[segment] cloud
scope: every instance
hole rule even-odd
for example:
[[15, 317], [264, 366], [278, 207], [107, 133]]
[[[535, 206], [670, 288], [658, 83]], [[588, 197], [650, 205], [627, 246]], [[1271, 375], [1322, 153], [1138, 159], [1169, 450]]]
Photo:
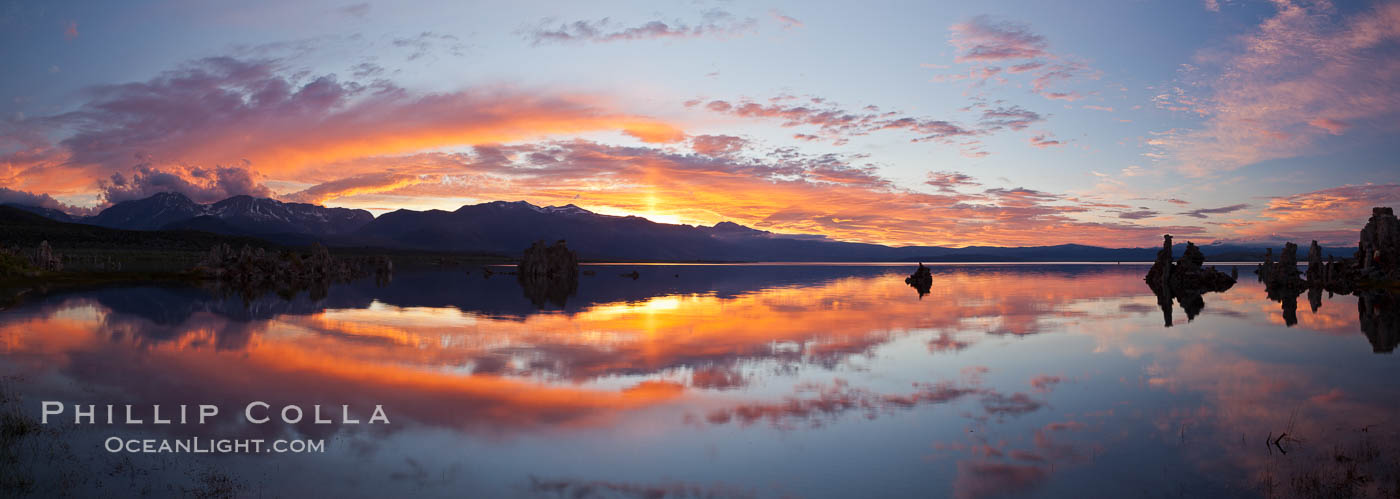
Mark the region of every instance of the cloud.
[[1084, 105], [1080, 108], [1085, 109], [1094, 110], [1108, 112], [1113, 112], [1114, 108], [1110, 106], [1088, 105]]
[[[1004, 70], [1008, 74], [1026, 74], [1031, 76], [1032, 91], [1048, 99], [1074, 101], [1084, 97], [1080, 92], [1051, 90], [1051, 85], [1083, 79], [1097, 79], [1098, 72], [1074, 58], [1048, 51], [1048, 43], [1043, 36], [1033, 32], [1028, 24], [994, 19], [984, 14], [950, 26], [949, 42], [956, 48], [955, 63], [972, 65], [967, 73], [934, 77], [934, 81], [973, 80], [975, 85], [980, 85], [1003, 71], [1003, 66], [993, 64], [1010, 64]], [[998, 78], [998, 82], [1005, 83], [1007, 79]]]
[[1018, 106], [1010, 106], [986, 109], [982, 114], [981, 123], [994, 129], [1004, 127], [1014, 130], [1022, 130], [1035, 123], [1044, 121], [1043, 117], [1036, 112], [1026, 110]]
[[390, 173], [367, 173], [339, 179], [319, 184], [298, 192], [282, 197], [288, 201], [318, 204], [348, 196], [389, 192], [406, 187], [440, 180], [440, 176]]
[[395, 47], [409, 49], [407, 60], [413, 61], [432, 54], [438, 46], [445, 46], [448, 54], [459, 57], [464, 56], [468, 46], [461, 42], [456, 35], [425, 31], [411, 37], [395, 37], [390, 43]]
[[0, 123], [0, 163], [8, 167], [0, 173], [32, 191], [51, 191], [80, 188], [75, 184], [130, 171], [133, 166], [142, 165], [151, 172], [192, 172], [199, 168], [214, 172], [215, 165], [238, 165], [270, 177], [322, 182], [348, 176], [345, 171], [324, 169], [340, 161], [383, 155], [397, 155], [454, 146], [468, 146], [603, 131], [619, 131], [645, 142], [678, 142], [686, 137], [680, 129], [662, 121], [617, 111], [610, 99], [598, 96], [542, 93], [518, 88], [484, 87], [445, 93], [416, 94], [382, 81], [367, 83], [341, 80], [332, 75], [302, 75], [273, 61], [219, 57], [195, 61], [147, 81], [94, 87], [84, 94], [87, 100], [73, 111]]
[[779, 22], [783, 29], [787, 30], [788, 29], [805, 27], [803, 23], [795, 18], [781, 13], [776, 10], [770, 10], [770, 15]]
[[1400, 114], [1400, 61], [1394, 54], [1394, 45], [1400, 38], [1400, 4], [1385, 3], [1346, 15], [1328, 2], [1297, 3], [1281, 0], [1274, 3], [1275, 12], [1230, 47], [1203, 52], [1197, 56], [1201, 68], [1183, 74], [1185, 86], [1202, 90], [1181, 108], [1194, 110], [1205, 118], [1199, 127], [1165, 135], [1160, 149], [1186, 174], [1203, 177], [1272, 159], [1293, 157], [1315, 151], [1322, 137], [1362, 132], [1383, 136], [1393, 133]]
[[951, 193], [956, 191], [958, 187], [972, 187], [982, 185], [971, 176], [958, 172], [941, 171], [939, 172], [928, 172], [926, 184], [936, 187], [939, 191]]
[[1337, 120], [1325, 118], [1317, 118], [1307, 121], [1309, 125], [1322, 129], [1333, 135], [1341, 135], [1352, 126], [1350, 124]]
[[0, 204], [13, 204], [39, 207], [58, 210], [73, 214], [85, 215], [90, 214], [90, 210], [65, 204], [47, 194], [39, 194], [2, 187], [0, 187]]
[[1208, 215], [1215, 214], [1225, 214], [1235, 212], [1250, 207], [1246, 204], [1237, 204], [1215, 208], [1203, 208], [1180, 213], [1179, 214], [1195, 218], [1202, 219], [1208, 218]]
[[1045, 134], [1041, 134], [1031, 137], [1029, 140], [1030, 144], [1035, 147], [1042, 148], [1060, 146], [1064, 143]]
[[709, 156], [725, 156], [739, 151], [743, 149], [748, 141], [740, 137], [725, 135], [700, 135], [691, 138], [692, 149], [698, 154]]
[[79, 35], [78, 26], [75, 21], [70, 21], [66, 23], [64, 30], [63, 35], [66, 40], [72, 40], [76, 39]]
[[[860, 111], [845, 110], [820, 98], [811, 98], [805, 103], [786, 104], [775, 98], [768, 105], [748, 100], [732, 102], [724, 100], [713, 100], [703, 104], [703, 108], [713, 112], [751, 119], [777, 120], [785, 127], [809, 126], [818, 128], [824, 138], [843, 139], [880, 131], [899, 130], [917, 135], [914, 141], [944, 140], [953, 137], [975, 135], [982, 132], [947, 121], [929, 118], [906, 116], [896, 112], [880, 112], [871, 105]], [[701, 105], [696, 101], [690, 101], [691, 107]]]
[[1150, 218], [1160, 215], [1158, 212], [1150, 210], [1140, 210], [1136, 211], [1120, 212], [1117, 218], [1134, 220]]
[[[437, 176], [437, 181], [420, 183], [383, 193], [400, 202], [417, 199], [523, 199], [540, 205], [575, 204], [604, 213], [628, 213], [708, 226], [726, 220], [781, 233], [819, 235], [842, 240], [902, 245], [1011, 245], [1054, 244], [1091, 241], [1106, 245], [1139, 246], [1152, 243], [1161, 233], [1202, 234], [1202, 228], [1088, 221], [1094, 213], [1122, 208], [1072, 199], [1060, 194], [1026, 188], [995, 188], [972, 192], [957, 191], [980, 183], [969, 176], [950, 172], [936, 173], [927, 179], [938, 192], [930, 193], [896, 185], [861, 155], [804, 154], [790, 148], [748, 149], [720, 157], [641, 146], [619, 146], [579, 140], [478, 147], [470, 153], [432, 153], [348, 161], [329, 167], [347, 174], [377, 172]], [[341, 206], [382, 206], [380, 198], [363, 196], [341, 199]]]
[[341, 7], [337, 10], [344, 15], [355, 18], [365, 18], [371, 10], [371, 5], [368, 3], [356, 3]]
[[1047, 375], [1037, 375], [1030, 380], [1031, 386], [1038, 392], [1048, 392], [1052, 390], [1054, 386], [1064, 381], [1063, 378], [1059, 376]]
[[1370, 216], [1372, 207], [1400, 205], [1400, 183], [1347, 185], [1271, 198], [1255, 220], [1229, 221], [1224, 227], [1232, 231], [1232, 236], [1247, 240], [1265, 239], [1276, 242], [1281, 240], [1306, 241], [1317, 239], [1321, 244], [1352, 245], [1357, 243], [1359, 231]]
[[[709, 36], [738, 36], [755, 29], [757, 21], [751, 18], [739, 19], [727, 12], [720, 10], [711, 10], [704, 13], [700, 22], [692, 25], [678, 21], [669, 23], [657, 20], [629, 27], [615, 28], [609, 18], [592, 21], [580, 20], [551, 27], [554, 23], [549, 20], [541, 21], [540, 25], [527, 33], [526, 37], [534, 45], [553, 43], [578, 43], [582, 42], [601, 43], [638, 40], [695, 38]], [[787, 29], [793, 25], [782, 19], [796, 20], [783, 16], [778, 18]]]
[[998, 22], [985, 15], [979, 15], [967, 21], [953, 25], [950, 29], [950, 41], [958, 50], [960, 54], [954, 58], [957, 63], [995, 61], [1038, 58], [1046, 55], [1046, 43], [1043, 37], [1031, 32], [1028, 25], [1004, 21]]
[[143, 165], [135, 168], [130, 177], [119, 172], [113, 173], [108, 180], [99, 181], [102, 198], [109, 203], [145, 198], [160, 192], [179, 192], [198, 203], [209, 203], [219, 201], [235, 195], [251, 195], [257, 197], [270, 197], [273, 193], [260, 183], [258, 174], [242, 167], [173, 167], [162, 169]]

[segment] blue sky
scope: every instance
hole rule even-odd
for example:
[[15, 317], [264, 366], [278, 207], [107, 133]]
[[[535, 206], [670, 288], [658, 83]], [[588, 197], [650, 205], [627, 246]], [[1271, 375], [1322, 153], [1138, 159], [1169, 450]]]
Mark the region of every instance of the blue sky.
[[[1077, 241], [1113, 245], [1148, 245], [1168, 231], [1196, 240], [1353, 240], [1371, 205], [1400, 202], [1395, 146], [1400, 8], [1393, 3], [1161, 1], [868, 3], [590, 2], [500, 4], [457, 2], [131, 2], [12, 2], [0, 5], [0, 53], [10, 76], [0, 81], [0, 193], [11, 201], [45, 204], [78, 212], [163, 190], [180, 190], [203, 202], [244, 193], [370, 210], [445, 208], [496, 199], [579, 205], [602, 213], [642, 215], [660, 221], [700, 224], [731, 220], [769, 230], [892, 244], [1029, 244]], [[258, 100], [270, 84], [279, 102]]]

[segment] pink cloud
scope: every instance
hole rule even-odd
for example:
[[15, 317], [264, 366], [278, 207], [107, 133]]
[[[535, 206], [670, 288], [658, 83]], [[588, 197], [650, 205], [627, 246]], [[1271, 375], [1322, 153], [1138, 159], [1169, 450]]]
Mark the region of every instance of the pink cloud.
[[1333, 135], [1342, 135], [1347, 129], [1352, 128], [1350, 124], [1337, 120], [1325, 118], [1316, 118], [1307, 122], [1310, 125], [1322, 129]]
[[[900, 244], [1054, 244], [1092, 239], [1102, 244], [1132, 246], [1149, 244], [1163, 233], [1202, 234], [1200, 227], [1083, 221], [1101, 210], [1121, 209], [1030, 188], [996, 188], [975, 192], [960, 192], [981, 182], [964, 174], [950, 173], [928, 177], [938, 191], [930, 193], [898, 186], [860, 155], [807, 155], [785, 148], [764, 150], [746, 149], [741, 154], [718, 157], [646, 147], [622, 147], [583, 141], [560, 142], [476, 147], [471, 154], [418, 154], [399, 158], [383, 157], [341, 162], [326, 167], [345, 176], [378, 172], [429, 176], [434, 180], [402, 187], [385, 193], [424, 199], [470, 196], [480, 199], [525, 199], [538, 204], [574, 203], [611, 212], [670, 214], [687, 223], [711, 224], [726, 220], [784, 233], [822, 235], [843, 240]], [[371, 197], [350, 197], [339, 204], [380, 203]]]
[[1400, 81], [1400, 61], [1387, 46], [1400, 39], [1400, 4], [1386, 3], [1347, 16], [1327, 2], [1300, 3], [1277, 1], [1274, 14], [1228, 49], [1206, 52], [1199, 56], [1205, 77], [1189, 83], [1206, 91], [1185, 108], [1198, 108], [1205, 120], [1201, 127], [1165, 136], [1164, 150], [1185, 173], [1195, 176], [1207, 176], [1271, 159], [1292, 157], [1313, 152], [1320, 137], [1340, 134], [1365, 122], [1382, 132], [1393, 131], [1400, 118], [1400, 95], [1394, 82]]
[[692, 149], [698, 154], [709, 156], [725, 156], [742, 150], [748, 141], [740, 137], [725, 135], [700, 135], [691, 138]]
[[129, 176], [120, 172], [114, 173], [107, 179], [99, 181], [102, 199], [108, 203], [115, 203], [128, 200], [145, 198], [160, 192], [180, 192], [198, 203], [211, 203], [237, 195], [251, 195], [257, 197], [270, 197], [273, 193], [261, 183], [261, 177], [257, 172], [241, 167], [223, 167], [205, 168], [194, 166], [174, 166], [158, 168], [143, 164], [137, 166]]
[[[1052, 85], [1083, 79], [1097, 79], [1098, 72], [1074, 58], [1051, 53], [1044, 37], [1033, 32], [1028, 25], [1006, 21], [996, 21], [987, 16], [982, 15], [951, 26], [949, 41], [957, 51], [954, 62], [974, 65], [966, 74], [936, 75], [933, 81], [973, 80], [975, 86], [981, 85], [1004, 69], [992, 63], [1014, 63], [1003, 71], [1010, 74], [1026, 73], [1033, 76], [1031, 81], [1032, 91], [1046, 98], [1072, 101], [1082, 98], [1081, 93], [1050, 90]], [[1005, 83], [1007, 79], [997, 77], [998, 82]]]
[[1034, 136], [1029, 139], [1031, 145], [1035, 147], [1042, 148], [1060, 146], [1064, 143], [1045, 134], [1044, 134]]
[[954, 25], [950, 29], [951, 35], [949, 40], [959, 51], [959, 55], [955, 58], [955, 62], [979, 62], [1035, 58], [1045, 56], [1046, 43], [1043, 37], [1030, 31], [1027, 25], [1009, 22], [997, 22], [984, 14]]
[[250, 61], [221, 57], [195, 61], [147, 81], [95, 87], [84, 93], [87, 101], [71, 112], [0, 123], [0, 182], [34, 191], [61, 192], [96, 188], [92, 183], [121, 173], [136, 184], [107, 183], [115, 194], [143, 192], [151, 182], [178, 185], [195, 192], [210, 186], [198, 174], [233, 167], [275, 179], [324, 182], [359, 174], [325, 167], [338, 162], [380, 155], [397, 155], [452, 146], [467, 146], [609, 130], [621, 132], [648, 143], [684, 141], [686, 134], [666, 122], [616, 111], [607, 97], [582, 95], [554, 95], [507, 88], [477, 88], [448, 93], [418, 95], [384, 82], [342, 81], [335, 77], [289, 74], [276, 61]]
[[1289, 240], [1303, 242], [1315, 239], [1324, 244], [1356, 245], [1359, 231], [1371, 214], [1371, 207], [1400, 205], [1400, 183], [1380, 184], [1348, 185], [1271, 198], [1255, 220], [1242, 221], [1228, 226], [1235, 237], [1248, 240]]
[[764, 104], [747, 100], [734, 102], [722, 100], [713, 100], [705, 104], [704, 108], [710, 111], [751, 119], [775, 120], [785, 127], [811, 126], [817, 128], [829, 138], [847, 138], [879, 131], [896, 130], [910, 132], [917, 135], [914, 141], [944, 140], [951, 137], [975, 135], [982, 132], [947, 121], [921, 117], [905, 116], [895, 112], [881, 112], [867, 108], [860, 111], [853, 111], [842, 109], [820, 98], [810, 98], [806, 104], [788, 104], [779, 102]]
[[1030, 381], [1031, 386], [1038, 392], [1048, 392], [1052, 390], [1054, 386], [1062, 382], [1063, 381], [1062, 377], [1049, 375], [1039, 375], [1032, 378]]
[[804, 24], [796, 18], [783, 14], [776, 10], [771, 10], [770, 15], [779, 22], [783, 29], [799, 28], [804, 27]]

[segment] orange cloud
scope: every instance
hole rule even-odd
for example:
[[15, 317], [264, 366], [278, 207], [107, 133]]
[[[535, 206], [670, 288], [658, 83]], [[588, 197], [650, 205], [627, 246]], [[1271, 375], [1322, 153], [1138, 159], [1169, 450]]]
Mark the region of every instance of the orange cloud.
[[[1094, 241], [1098, 244], [1128, 246], [1153, 245], [1162, 233], [1204, 234], [1199, 227], [1142, 225], [1125, 222], [1114, 213], [1098, 212], [1119, 207], [1025, 188], [999, 188], [968, 192], [943, 190], [933, 193], [901, 187], [880, 176], [872, 165], [851, 164], [849, 157], [835, 155], [805, 156], [789, 151], [775, 151], [769, 156], [712, 157], [668, 152], [652, 148], [610, 146], [591, 142], [573, 141], [544, 144], [476, 148], [475, 154], [441, 154], [375, 159], [362, 164], [335, 165], [336, 171], [382, 171], [442, 175], [441, 181], [418, 184], [388, 193], [397, 196], [524, 200], [543, 205], [574, 204], [605, 213], [636, 214], [660, 219], [709, 225], [728, 220], [777, 232], [825, 236], [833, 239], [901, 245], [1036, 245]], [[340, 200], [341, 206], [364, 207], [384, 205], [380, 198], [367, 196]], [[969, 177], [957, 177], [957, 187], [967, 190], [976, 185]]]
[[1400, 183], [1349, 185], [1272, 198], [1259, 214], [1257, 221], [1242, 220], [1233, 225], [1234, 237], [1249, 240], [1267, 239], [1272, 241], [1285, 240], [1303, 243], [1315, 239], [1325, 244], [1356, 245], [1359, 232], [1371, 214], [1371, 207], [1400, 205]]
[[[143, 167], [162, 172], [243, 165], [272, 178], [300, 178], [308, 169], [350, 159], [604, 131], [618, 131], [648, 143], [679, 142], [686, 135], [674, 124], [617, 110], [608, 99], [589, 95], [553, 95], [505, 87], [475, 88], [451, 93], [417, 94], [383, 83], [342, 82], [332, 75], [308, 79], [285, 75], [277, 63], [220, 57], [201, 60], [144, 82], [96, 87], [89, 91], [90, 100], [74, 111], [8, 123], [0, 132], [0, 174], [12, 178], [21, 177], [28, 190], [49, 192], [101, 178], [129, 169], [134, 156]], [[62, 130], [76, 130], [54, 145], [43, 137]]]

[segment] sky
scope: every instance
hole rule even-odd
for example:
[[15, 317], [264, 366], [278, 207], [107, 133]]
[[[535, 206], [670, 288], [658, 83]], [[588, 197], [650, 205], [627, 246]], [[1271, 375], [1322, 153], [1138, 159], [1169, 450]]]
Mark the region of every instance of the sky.
[[177, 190], [202, 203], [242, 194], [372, 211], [444, 209], [497, 200], [578, 206], [600, 213], [698, 225], [730, 221], [774, 232], [894, 245], [1025, 246], [1075, 243], [1117, 247], [1153, 246], [1167, 233], [1199, 243], [1295, 241], [1353, 245], [1372, 208], [1400, 203], [1400, 2], [1089, 0], [1078, 2], [625, 2], [185, 2], [0, 2], [0, 202], [36, 204], [84, 215], [121, 201]]

